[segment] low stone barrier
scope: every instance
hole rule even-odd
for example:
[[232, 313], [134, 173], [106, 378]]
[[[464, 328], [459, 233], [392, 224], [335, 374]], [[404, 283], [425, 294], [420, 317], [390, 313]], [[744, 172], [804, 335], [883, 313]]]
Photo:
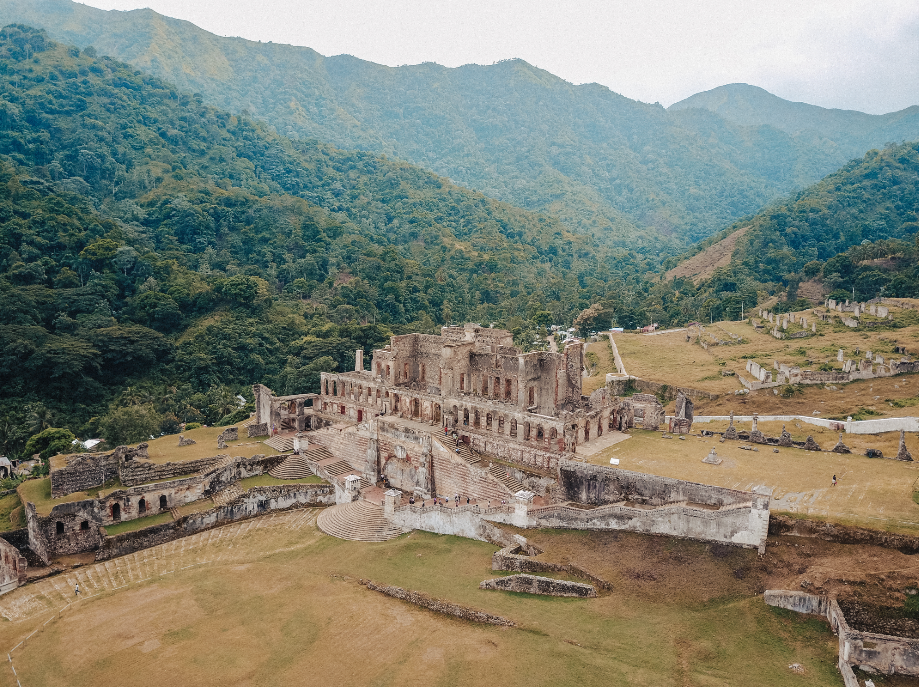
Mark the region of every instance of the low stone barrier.
[[508, 619], [434, 598], [422, 593], [393, 586], [378, 585], [369, 580], [360, 580], [369, 589], [380, 592], [394, 598], [400, 599], [435, 612], [474, 622], [511, 627], [515, 627], [516, 623]]
[[501, 570], [525, 573], [536, 572], [556, 572], [566, 574], [587, 580], [598, 589], [611, 590], [613, 586], [608, 582], [603, 580], [573, 564], [562, 564], [536, 560], [530, 555], [525, 555], [521, 553], [523, 546], [515, 545], [501, 549], [492, 555], [492, 570]]
[[596, 589], [588, 584], [525, 574], [518, 574], [505, 577], [486, 580], [480, 583], [479, 588], [486, 590], [497, 590], [562, 597], [595, 598], [597, 594]]

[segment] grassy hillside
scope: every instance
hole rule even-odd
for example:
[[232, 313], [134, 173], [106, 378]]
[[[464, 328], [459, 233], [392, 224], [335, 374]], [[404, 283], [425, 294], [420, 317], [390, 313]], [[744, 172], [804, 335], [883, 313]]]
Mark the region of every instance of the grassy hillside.
[[[784, 193], [811, 183], [865, 150], [845, 151], [826, 138], [794, 136], [772, 126], [741, 126], [704, 110], [674, 111], [630, 100], [596, 84], [576, 86], [520, 60], [448, 69], [431, 63], [390, 69], [349, 56], [325, 57], [310, 49], [215, 36], [187, 22], [166, 18], [152, 11], [106, 12], [65, 0], [0, 0], [0, 22], [19, 21], [46, 28], [54, 38], [96, 49], [186, 89], [231, 112], [245, 110], [293, 138], [315, 138], [343, 148], [356, 148], [402, 158], [517, 206], [558, 216], [568, 226], [623, 246], [649, 246], [671, 252], [690, 241], [700, 240]], [[913, 137], [919, 137], [919, 124], [913, 124]]]
[[[519, 330], [522, 344], [532, 341], [530, 318], [541, 311], [567, 321], [615, 282], [609, 264], [620, 278], [648, 269], [643, 257], [609, 257], [588, 238], [571, 234], [556, 220], [508, 206], [405, 163], [307, 141], [293, 142], [255, 121], [205, 106], [200, 99], [111, 59], [53, 43], [37, 30], [19, 26], [0, 31], [0, 240], [0, 374], [4, 389], [3, 417], [10, 423], [0, 436], [0, 451], [15, 451], [32, 430], [49, 422], [36, 420], [50, 405], [53, 423], [66, 424], [77, 434], [107, 432], [113, 438], [152, 434], [162, 418], [214, 421], [234, 409], [233, 393], [256, 381], [267, 381], [281, 391], [314, 388], [320, 369], [348, 368], [355, 348], [380, 345], [392, 331], [430, 329], [443, 322], [500, 322]], [[136, 410], [105, 414], [109, 402]]]

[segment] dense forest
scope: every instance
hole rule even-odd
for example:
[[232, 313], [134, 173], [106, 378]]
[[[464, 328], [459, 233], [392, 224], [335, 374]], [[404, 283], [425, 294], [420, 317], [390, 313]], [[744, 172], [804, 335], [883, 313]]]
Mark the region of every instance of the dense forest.
[[149, 11], [107, 12], [66, 0], [0, 0], [0, 22], [24, 22], [47, 29], [54, 38], [83, 47], [89, 46], [175, 84], [230, 112], [247, 111], [291, 138], [320, 140], [345, 149], [360, 149], [406, 160], [498, 199], [558, 218], [570, 228], [616, 246], [649, 248], [671, 256], [776, 198], [810, 184], [867, 150], [889, 141], [919, 139], [919, 117], [871, 127], [863, 124], [792, 133], [772, 123], [739, 123], [705, 109], [701, 102], [686, 110], [633, 101], [597, 84], [574, 85], [521, 60], [449, 69], [432, 63], [391, 68], [348, 56], [325, 57], [308, 48], [220, 37], [187, 23]]
[[265, 381], [281, 392], [315, 389], [319, 371], [348, 368], [355, 348], [380, 346], [391, 333], [472, 320], [507, 325], [527, 347], [546, 321], [571, 322], [578, 312], [609, 292], [642, 292], [641, 276], [655, 265], [655, 256], [605, 250], [591, 238], [571, 233], [556, 220], [505, 205], [407, 164], [309, 141], [291, 141], [253, 120], [219, 111], [159, 80], [109, 58], [50, 42], [42, 31], [12, 25], [0, 32], [0, 245], [0, 377], [3, 387], [0, 450], [16, 455], [36, 429], [64, 426], [80, 437], [101, 433], [114, 441], [137, 438], [182, 421], [216, 421], [235, 408], [234, 396], [255, 381]]
[[[749, 227], [736, 244], [730, 265], [715, 271], [712, 277], [695, 286], [688, 278], [655, 286], [651, 293], [660, 293], [667, 319], [698, 316], [699, 311], [716, 319], [738, 317], [743, 303], [748, 307], [775, 294], [781, 294], [783, 302], [796, 302], [800, 283], [816, 279], [832, 297], [865, 300], [881, 296], [919, 297], [919, 272], [917, 266], [919, 231], [919, 143], [912, 142], [871, 151], [816, 184], [741, 221], [696, 247], [695, 253], [734, 231]], [[665, 260], [666, 269], [678, 264], [682, 257]]]

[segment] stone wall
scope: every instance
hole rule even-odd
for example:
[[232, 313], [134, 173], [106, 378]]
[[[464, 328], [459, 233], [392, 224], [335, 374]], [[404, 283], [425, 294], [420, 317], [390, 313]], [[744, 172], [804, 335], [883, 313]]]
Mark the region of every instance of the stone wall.
[[104, 538], [96, 554], [96, 560], [106, 560], [161, 544], [221, 525], [250, 518], [267, 513], [295, 508], [331, 505], [335, 502], [334, 486], [327, 484], [293, 484], [252, 488], [230, 503], [206, 511], [185, 516], [176, 521]]
[[512, 627], [517, 626], [514, 622], [502, 617], [493, 615], [428, 596], [419, 592], [390, 586], [378, 585], [369, 580], [361, 581], [367, 588], [430, 610], [439, 613], [474, 622]]
[[479, 588], [485, 590], [499, 590], [533, 594], [563, 597], [593, 598], [597, 596], [596, 588], [588, 584], [543, 577], [526, 574], [518, 574], [487, 580], [480, 583]]
[[879, 673], [919, 676], [919, 640], [859, 631], [850, 628], [841, 609], [835, 599], [792, 591], [769, 590], [764, 593], [764, 599], [767, 604], [800, 612], [823, 615], [828, 619], [833, 630], [838, 635], [839, 647], [839, 666], [844, 678], [845, 684], [859, 686], [849, 666], [853, 665], [866, 666]]
[[585, 504], [598, 505], [623, 502], [654, 506], [676, 503], [689, 503], [720, 507], [751, 502], [754, 497], [751, 493], [619, 469], [569, 461], [565, 461], [560, 465], [559, 474], [561, 498]]
[[27, 572], [27, 562], [15, 546], [0, 538], [0, 594], [11, 591], [26, 582]]
[[46, 566], [50, 561], [48, 550], [38, 522], [38, 518], [34, 504], [28, 502], [24, 502], [24, 510], [26, 515], [28, 536], [29, 540], [29, 547]]
[[794, 611], [800, 613], [827, 616], [829, 608], [828, 597], [795, 591], [775, 590], [767, 590], [764, 594], [764, 601], [768, 605]]
[[577, 566], [572, 564], [563, 564], [537, 560], [531, 555], [524, 555], [523, 551], [525, 547], [518, 544], [503, 548], [493, 554], [492, 559], [492, 570], [501, 570], [519, 572], [557, 572], [587, 580], [594, 586], [600, 589], [612, 590], [612, 585], [608, 582], [599, 578]]
[[623, 396], [629, 386], [636, 391], [661, 396], [667, 401], [675, 400], [680, 391], [689, 398], [711, 400], [718, 398], [717, 394], [686, 387], [679, 387], [642, 379], [630, 376], [625, 377], [609, 373], [606, 378], [606, 386], [613, 396]]
[[397, 507], [384, 515], [387, 519], [407, 530], [418, 530], [447, 535], [460, 536], [480, 541], [486, 541], [503, 545], [507, 540], [507, 534], [482, 518], [488, 509], [472, 505], [453, 508], [432, 505], [425, 506], [406, 505]]
[[[80, 454], [66, 457], [67, 464], [63, 467], [51, 470], [51, 494], [54, 499], [75, 492], [83, 491], [103, 485], [103, 479], [110, 480], [117, 476], [119, 464], [119, 454], [114, 451], [106, 454]], [[56, 457], [55, 462], [62, 459]]]
[[771, 514], [769, 525], [769, 534], [775, 536], [785, 535], [816, 538], [846, 544], [870, 545], [896, 549], [907, 554], [919, 554], [919, 537], [876, 530], [843, 525], [836, 523], [794, 518], [779, 514]]
[[155, 463], [137, 459], [125, 461], [120, 466], [120, 476], [122, 484], [129, 487], [156, 481], [173, 479], [182, 476], [186, 476], [213, 468], [219, 461], [222, 456], [216, 456], [196, 460], [180, 462]]

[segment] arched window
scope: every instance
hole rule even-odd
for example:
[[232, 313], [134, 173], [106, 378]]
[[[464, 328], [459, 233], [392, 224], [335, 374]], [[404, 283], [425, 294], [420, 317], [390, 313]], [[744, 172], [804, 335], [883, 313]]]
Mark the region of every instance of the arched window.
[[463, 412], [463, 422], [464, 426], [468, 426], [469, 424], [469, 411], [467, 407]]
[[510, 428], [510, 436], [514, 438], [518, 437], [517, 436], [517, 423], [516, 419], [512, 419], [511, 421]]
[[486, 422], [485, 429], [490, 430], [494, 429], [493, 428], [493, 418], [491, 413], [486, 414]]
[[528, 389], [528, 407], [535, 405], [535, 387], [531, 386]]
[[460, 380], [459, 385], [460, 391], [465, 391], [465, 374], [461, 373], [460, 376]]
[[504, 400], [511, 400], [511, 379], [505, 379], [505, 387]]
[[536, 432], [536, 439], [540, 441], [544, 439], [544, 431], [542, 426], [541, 425], [537, 425]]
[[142, 514], [146, 512], [147, 505], [145, 499], [141, 498], [138, 503], [138, 510], [139, 514]]

